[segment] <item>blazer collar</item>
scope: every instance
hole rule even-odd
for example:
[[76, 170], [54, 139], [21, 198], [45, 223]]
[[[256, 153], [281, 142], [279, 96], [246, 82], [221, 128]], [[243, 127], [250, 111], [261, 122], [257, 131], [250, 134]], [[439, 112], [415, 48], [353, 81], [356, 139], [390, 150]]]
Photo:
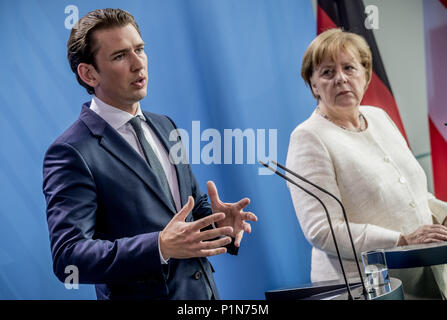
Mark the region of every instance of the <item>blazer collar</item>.
[[[133, 172], [142, 179], [145, 183], [169, 209], [174, 215], [176, 211], [172, 203], [164, 192], [159, 191], [163, 189], [156, 176], [150, 167], [142, 157], [122, 138], [120, 134], [98, 115], [93, 111], [89, 109], [90, 103], [83, 104], [80, 118], [94, 135], [99, 138], [100, 145], [126, 165]], [[166, 141], [155, 128], [154, 130], [166, 146]]]
[[106, 121], [105, 121], [97, 114], [94, 111], [90, 110], [90, 103], [92, 102], [87, 102], [82, 105], [82, 108], [80, 116], [80, 120], [82, 120], [92, 133], [96, 136], [102, 136], [105, 129], [108, 125]]

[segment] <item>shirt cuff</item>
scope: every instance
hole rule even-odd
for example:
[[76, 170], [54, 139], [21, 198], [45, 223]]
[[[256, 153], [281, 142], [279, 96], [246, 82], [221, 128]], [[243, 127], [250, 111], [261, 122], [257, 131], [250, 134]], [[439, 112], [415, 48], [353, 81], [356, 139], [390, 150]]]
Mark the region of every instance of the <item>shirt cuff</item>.
[[160, 259], [161, 264], [165, 264], [164, 265], [168, 264], [169, 259], [165, 260], [162, 255], [161, 253], [160, 246], [160, 237], [161, 233], [159, 233], [158, 240], [158, 247]]

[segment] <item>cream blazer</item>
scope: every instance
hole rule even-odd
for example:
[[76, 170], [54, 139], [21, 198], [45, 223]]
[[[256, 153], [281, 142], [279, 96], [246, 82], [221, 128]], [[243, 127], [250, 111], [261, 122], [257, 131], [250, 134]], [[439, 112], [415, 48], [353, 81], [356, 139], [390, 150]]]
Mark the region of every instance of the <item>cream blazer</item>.
[[[368, 127], [364, 132], [352, 132], [343, 129], [324, 118], [315, 112], [292, 132], [288, 152], [286, 166], [331, 192], [340, 199], [345, 207], [352, 235], [359, 259], [361, 252], [379, 248], [391, 248], [396, 246], [401, 233], [406, 234], [413, 232], [420, 226], [444, 221], [447, 214], [447, 203], [438, 200], [428, 192], [426, 175], [408, 147], [406, 142], [393, 122], [382, 109], [369, 106], [361, 106], [360, 110], [367, 121]], [[319, 202], [293, 185], [288, 184], [296, 213], [302, 230], [306, 238], [312, 246], [311, 281], [316, 282], [341, 278], [341, 270], [325, 213]], [[312, 187], [306, 186], [320, 196], [327, 207], [331, 217], [345, 269], [349, 277], [358, 277], [357, 269], [340, 207], [333, 199]], [[445, 269], [434, 271], [438, 285], [445, 295]], [[413, 275], [413, 285], [417, 285], [417, 271], [411, 268]]]

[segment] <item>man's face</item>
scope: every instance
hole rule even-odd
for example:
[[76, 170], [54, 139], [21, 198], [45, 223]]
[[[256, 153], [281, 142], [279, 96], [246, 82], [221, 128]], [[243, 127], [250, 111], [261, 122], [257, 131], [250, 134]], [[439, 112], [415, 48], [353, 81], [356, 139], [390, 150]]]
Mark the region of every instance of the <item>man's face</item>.
[[98, 30], [93, 33], [94, 40], [98, 49], [95, 58], [97, 69], [98, 84], [95, 87], [95, 95], [103, 101], [113, 106], [127, 111], [134, 110], [137, 103], [147, 95], [147, 57], [144, 50], [144, 43], [134, 26], [129, 24], [123, 27], [117, 27], [110, 29]]

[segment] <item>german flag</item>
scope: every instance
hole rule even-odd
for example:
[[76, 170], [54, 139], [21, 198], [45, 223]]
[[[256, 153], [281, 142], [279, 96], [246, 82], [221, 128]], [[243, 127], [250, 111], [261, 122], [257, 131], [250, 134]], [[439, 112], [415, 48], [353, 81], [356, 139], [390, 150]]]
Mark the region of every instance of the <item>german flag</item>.
[[345, 31], [356, 33], [364, 37], [371, 49], [373, 61], [373, 71], [370, 83], [361, 103], [363, 105], [370, 105], [380, 107], [385, 110], [395, 123], [406, 140], [408, 141], [398, 108], [391, 89], [373, 32], [365, 27], [365, 21], [367, 18], [363, 1], [341, 0], [318, 0], [317, 17], [317, 35], [329, 29], [336, 28], [341, 28]]
[[438, 1], [423, 1], [426, 66], [427, 92], [429, 124], [434, 188], [436, 197], [447, 202], [447, 128], [445, 127], [447, 119], [447, 98], [446, 83], [447, 63], [446, 59], [447, 49], [447, 0], [442, 0]]

